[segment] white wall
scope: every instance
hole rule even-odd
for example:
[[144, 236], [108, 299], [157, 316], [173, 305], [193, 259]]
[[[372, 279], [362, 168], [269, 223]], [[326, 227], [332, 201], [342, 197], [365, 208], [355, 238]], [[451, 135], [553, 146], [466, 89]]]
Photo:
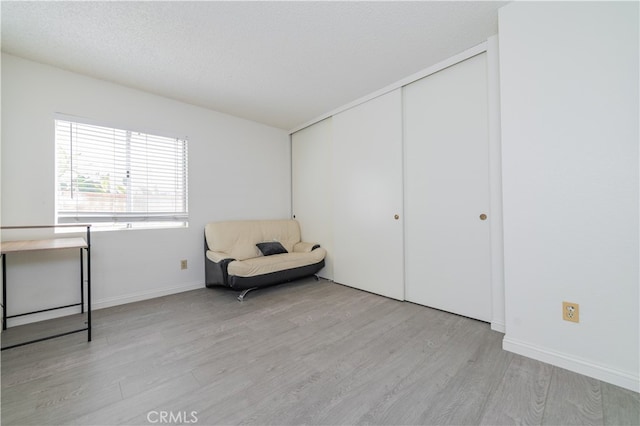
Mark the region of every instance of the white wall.
[[[94, 119], [115, 126], [154, 133], [189, 137], [189, 200], [190, 224], [188, 229], [141, 230], [97, 232], [92, 235], [93, 301], [97, 308], [204, 286], [203, 228], [207, 221], [232, 219], [287, 218], [290, 214], [290, 150], [289, 137], [286, 131], [32, 62], [14, 56], [2, 54], [2, 216], [3, 226], [50, 224], [54, 221], [54, 141], [53, 114], [57, 112]], [[9, 314], [56, 304], [73, 303], [79, 282], [79, 253], [44, 253], [38, 263], [28, 262], [24, 255], [8, 256]], [[189, 269], [180, 271], [180, 259], [188, 259]], [[3, 239], [16, 238], [15, 234], [4, 232]]]
[[[639, 390], [639, 260], [638, 67], [638, 3], [586, 3], [511, 3], [499, 11], [504, 208], [506, 324], [504, 348], [634, 390]], [[570, 301], [580, 304], [580, 324], [561, 320], [561, 301]]]

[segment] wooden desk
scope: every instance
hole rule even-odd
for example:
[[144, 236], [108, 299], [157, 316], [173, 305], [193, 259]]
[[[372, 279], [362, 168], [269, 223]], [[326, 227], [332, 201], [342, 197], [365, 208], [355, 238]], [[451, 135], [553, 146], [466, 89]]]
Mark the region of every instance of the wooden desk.
[[[48, 225], [44, 226], [0, 227], [1, 230], [10, 229], [62, 228], [67, 227], [86, 227], [86, 239], [81, 237], [57, 238], [38, 240], [7, 241], [0, 244], [0, 255], [2, 259], [2, 285], [4, 309], [3, 308], [2, 329], [7, 330], [7, 319], [76, 306], [81, 306], [81, 313], [84, 313], [84, 262], [83, 249], [87, 254], [86, 258], [87, 274], [87, 327], [66, 332], [5, 347], [0, 350], [4, 350], [83, 331], [87, 331], [88, 341], [91, 342], [91, 278], [90, 245], [90, 225]], [[8, 302], [7, 298], [6, 255], [10, 253], [27, 252], [47, 250], [59, 250], [62, 249], [80, 249], [80, 288], [81, 302], [77, 303], [8, 316], [7, 311]]]
[[56, 239], [36, 240], [10, 241], [0, 243], [0, 250], [1, 254], [17, 252], [47, 250], [51, 250], [73, 248], [86, 248], [87, 244], [84, 238], [54, 238]]

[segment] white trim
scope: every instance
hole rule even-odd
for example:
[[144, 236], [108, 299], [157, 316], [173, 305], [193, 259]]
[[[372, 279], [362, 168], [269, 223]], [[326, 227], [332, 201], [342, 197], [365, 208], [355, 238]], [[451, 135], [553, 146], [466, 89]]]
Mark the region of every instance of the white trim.
[[294, 205], [293, 172], [293, 139], [292, 134], [288, 134], [289, 148], [289, 179], [290, 195], [289, 218], [294, 219], [293, 214], [294, 216]]
[[325, 119], [364, 103], [375, 98], [383, 95], [449, 67], [486, 51], [487, 51], [487, 42], [483, 42], [447, 59], [385, 87], [345, 105], [337, 108], [311, 120], [290, 130], [289, 133], [292, 134]]
[[[133, 293], [127, 295], [103, 299], [92, 302], [92, 311], [101, 309], [155, 298], [197, 289], [206, 287], [203, 282], [192, 282], [183, 284], [179, 286], [166, 287], [158, 289], [142, 291]], [[45, 320], [77, 314], [79, 313], [79, 307], [72, 307], [55, 311], [50, 311], [23, 317], [13, 318], [9, 319], [10, 323], [10, 328], [17, 326]]]
[[93, 303], [92, 306], [92, 310], [97, 310], [106, 308], [155, 298], [203, 288], [205, 287], [204, 282], [192, 282], [178, 286], [166, 287], [158, 289], [137, 292], [127, 295], [103, 299]]
[[503, 349], [511, 352], [531, 358], [562, 368], [631, 390], [636, 392], [640, 392], [640, 377], [631, 373], [611, 368], [607, 366], [597, 364], [590, 361], [563, 353], [541, 347], [516, 339], [510, 338], [505, 336], [503, 340]]
[[[487, 42], [487, 75], [488, 97], [489, 141], [489, 170], [490, 200], [491, 280], [492, 302], [492, 329], [505, 332], [505, 294], [504, 271], [504, 245], [503, 222], [502, 169], [501, 142], [500, 78], [499, 73], [499, 56], [498, 35], [490, 36]], [[501, 325], [501, 330], [493, 328], [493, 324]]]
[[491, 325], [491, 330], [499, 332], [504, 334], [505, 332], [506, 334], [506, 327], [505, 323], [500, 321], [492, 320]]
[[80, 308], [77, 306], [58, 310], [54, 311], [49, 311], [35, 314], [31, 314], [23, 317], [11, 318], [7, 318], [8, 328], [9, 328], [51, 319], [61, 317], [78, 314], [80, 313]]

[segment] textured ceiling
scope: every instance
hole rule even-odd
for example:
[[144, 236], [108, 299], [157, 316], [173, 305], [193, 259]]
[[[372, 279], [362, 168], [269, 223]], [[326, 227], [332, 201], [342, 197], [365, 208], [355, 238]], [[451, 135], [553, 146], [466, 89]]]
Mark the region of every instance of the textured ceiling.
[[285, 129], [289, 129], [421, 70], [482, 42], [497, 32], [497, 10], [503, 2], [154, 2], [1, 2], [2, 50], [18, 56]]

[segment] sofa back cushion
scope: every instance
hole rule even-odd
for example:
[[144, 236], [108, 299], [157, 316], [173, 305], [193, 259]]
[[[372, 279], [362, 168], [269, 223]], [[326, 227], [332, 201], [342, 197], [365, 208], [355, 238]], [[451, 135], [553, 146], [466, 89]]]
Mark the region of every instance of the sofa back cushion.
[[226, 253], [234, 259], [241, 260], [262, 256], [262, 254], [256, 246], [257, 243], [277, 241], [281, 243], [288, 252], [293, 252], [294, 245], [300, 241], [300, 229], [297, 220], [268, 220], [256, 221], [237, 221], [215, 222], [210, 223], [205, 226], [205, 237], [209, 250]]

